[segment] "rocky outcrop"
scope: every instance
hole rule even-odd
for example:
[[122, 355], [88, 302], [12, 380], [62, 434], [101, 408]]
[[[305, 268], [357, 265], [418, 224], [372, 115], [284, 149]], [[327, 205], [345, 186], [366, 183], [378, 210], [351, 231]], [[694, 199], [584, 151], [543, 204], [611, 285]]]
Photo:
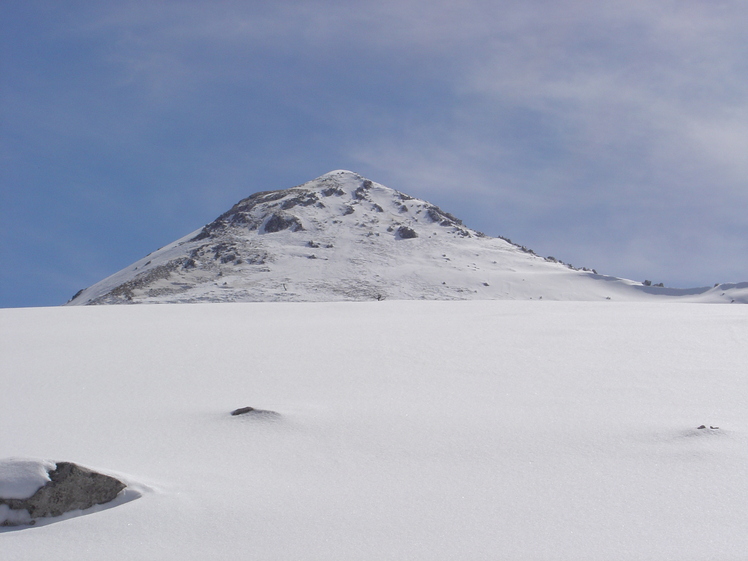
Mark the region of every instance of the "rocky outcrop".
[[59, 516], [70, 511], [87, 509], [93, 506], [110, 502], [127, 486], [117, 479], [91, 470], [69, 462], [58, 462], [53, 470], [48, 471], [49, 481], [37, 490], [31, 497], [22, 499], [0, 497], [0, 526], [26, 525], [35, 524], [39, 518]]
[[281, 212], [274, 212], [265, 223], [264, 228], [264, 233], [273, 233], [288, 229], [295, 232], [304, 229], [300, 221], [296, 216]]
[[419, 237], [416, 231], [411, 228], [406, 226], [401, 226], [397, 229], [396, 234], [399, 239], [411, 239]]

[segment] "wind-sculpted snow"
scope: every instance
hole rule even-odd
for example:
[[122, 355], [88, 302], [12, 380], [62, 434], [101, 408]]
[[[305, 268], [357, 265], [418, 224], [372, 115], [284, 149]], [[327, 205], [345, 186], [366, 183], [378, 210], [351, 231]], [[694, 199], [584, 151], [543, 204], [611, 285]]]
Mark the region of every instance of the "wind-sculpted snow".
[[0, 499], [27, 499], [36, 493], [39, 489], [50, 481], [49, 474], [56, 467], [54, 462], [28, 459], [10, 458], [8, 459], [0, 460]]
[[[94, 514], [0, 534], [0, 558], [15, 561], [54, 559], [88, 561], [217, 559], [474, 560], [744, 560], [748, 545], [748, 307], [658, 303], [508, 301], [375, 301], [369, 302], [263, 303], [0, 309], [0, 367], [2, 390], [0, 457], [66, 458], [109, 469], [130, 488], [141, 489], [141, 498]], [[26, 496], [45, 481], [41, 470], [25, 468], [28, 484], [10, 484]]]
[[491, 238], [467, 227], [455, 216], [433, 205], [368, 180], [352, 172], [338, 170], [292, 189], [258, 192], [241, 201], [211, 223], [79, 293], [69, 302], [74, 305], [140, 303], [234, 302], [241, 301], [324, 301], [393, 299], [466, 300], [516, 299], [573, 300], [642, 300], [664, 298], [681, 301], [748, 302], [748, 290], [738, 286], [720, 289], [670, 289], [602, 275], [587, 269], [578, 270], [551, 257], [543, 258], [505, 238]]

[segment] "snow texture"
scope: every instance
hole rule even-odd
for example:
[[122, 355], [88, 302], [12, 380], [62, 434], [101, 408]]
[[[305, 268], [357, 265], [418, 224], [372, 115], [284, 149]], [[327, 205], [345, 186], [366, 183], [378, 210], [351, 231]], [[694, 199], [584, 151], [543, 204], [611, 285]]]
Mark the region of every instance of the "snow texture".
[[44, 485], [50, 481], [48, 472], [54, 470], [56, 466], [54, 462], [42, 460], [15, 458], [0, 460], [0, 499], [25, 499], [29, 498]]
[[[58, 457], [118, 470], [118, 479], [140, 482], [141, 499], [54, 524], [0, 533], [1, 557], [18, 561], [45, 559], [177, 560], [249, 557], [258, 560], [369, 559], [656, 560], [743, 560], [748, 549], [748, 345], [748, 307], [647, 302], [552, 302], [536, 301], [260, 303], [0, 309], [0, 373], [5, 402], [0, 410], [0, 457]], [[273, 418], [230, 414], [243, 406], [279, 413]]]

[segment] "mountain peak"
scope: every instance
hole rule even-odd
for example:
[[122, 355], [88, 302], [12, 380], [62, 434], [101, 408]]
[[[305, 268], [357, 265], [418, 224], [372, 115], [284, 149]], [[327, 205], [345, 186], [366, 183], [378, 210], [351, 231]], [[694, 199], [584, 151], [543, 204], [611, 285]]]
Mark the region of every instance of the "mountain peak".
[[343, 176], [348, 177], [363, 178], [358, 173], [349, 170], [339, 169], [338, 170], [334, 170], [320, 176], [317, 180], [327, 177], [332, 176]]
[[329, 229], [342, 230], [333, 226], [345, 223], [361, 229], [366, 224], [369, 232], [380, 236], [384, 231], [392, 232], [401, 227], [411, 228], [413, 222], [430, 224], [437, 221], [440, 226], [451, 227], [462, 236], [481, 235], [464, 228], [460, 220], [433, 205], [396, 191], [349, 171], [337, 170], [323, 175], [304, 184], [285, 190], [257, 192], [240, 201], [228, 211], [203, 228], [191, 241], [197, 241], [218, 237], [229, 232], [256, 232], [260, 234], [276, 233], [284, 230], [314, 232], [327, 235]]
[[599, 276], [592, 271], [574, 269], [551, 258], [544, 259], [504, 238], [490, 238], [464, 225], [461, 220], [434, 205], [389, 188], [348, 170], [335, 170], [290, 189], [257, 192], [244, 199], [209, 224], [75, 295], [70, 305], [102, 304], [255, 301], [321, 301], [403, 299], [524, 299], [569, 300], [645, 299], [666, 293], [667, 289], [658, 289], [622, 279]]

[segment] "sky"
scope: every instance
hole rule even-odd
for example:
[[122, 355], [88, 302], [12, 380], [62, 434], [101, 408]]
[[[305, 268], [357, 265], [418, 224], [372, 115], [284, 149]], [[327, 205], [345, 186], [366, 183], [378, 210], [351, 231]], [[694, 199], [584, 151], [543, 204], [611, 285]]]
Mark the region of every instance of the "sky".
[[610, 275], [686, 288], [748, 279], [748, 3], [728, 0], [566, 1], [441, 0], [313, 1], [41, 1], [0, 3], [0, 307], [53, 306], [65, 303], [73, 294], [207, 223], [252, 192], [292, 187], [335, 169], [346, 169], [437, 205], [488, 235], [505, 236], [542, 254]]

